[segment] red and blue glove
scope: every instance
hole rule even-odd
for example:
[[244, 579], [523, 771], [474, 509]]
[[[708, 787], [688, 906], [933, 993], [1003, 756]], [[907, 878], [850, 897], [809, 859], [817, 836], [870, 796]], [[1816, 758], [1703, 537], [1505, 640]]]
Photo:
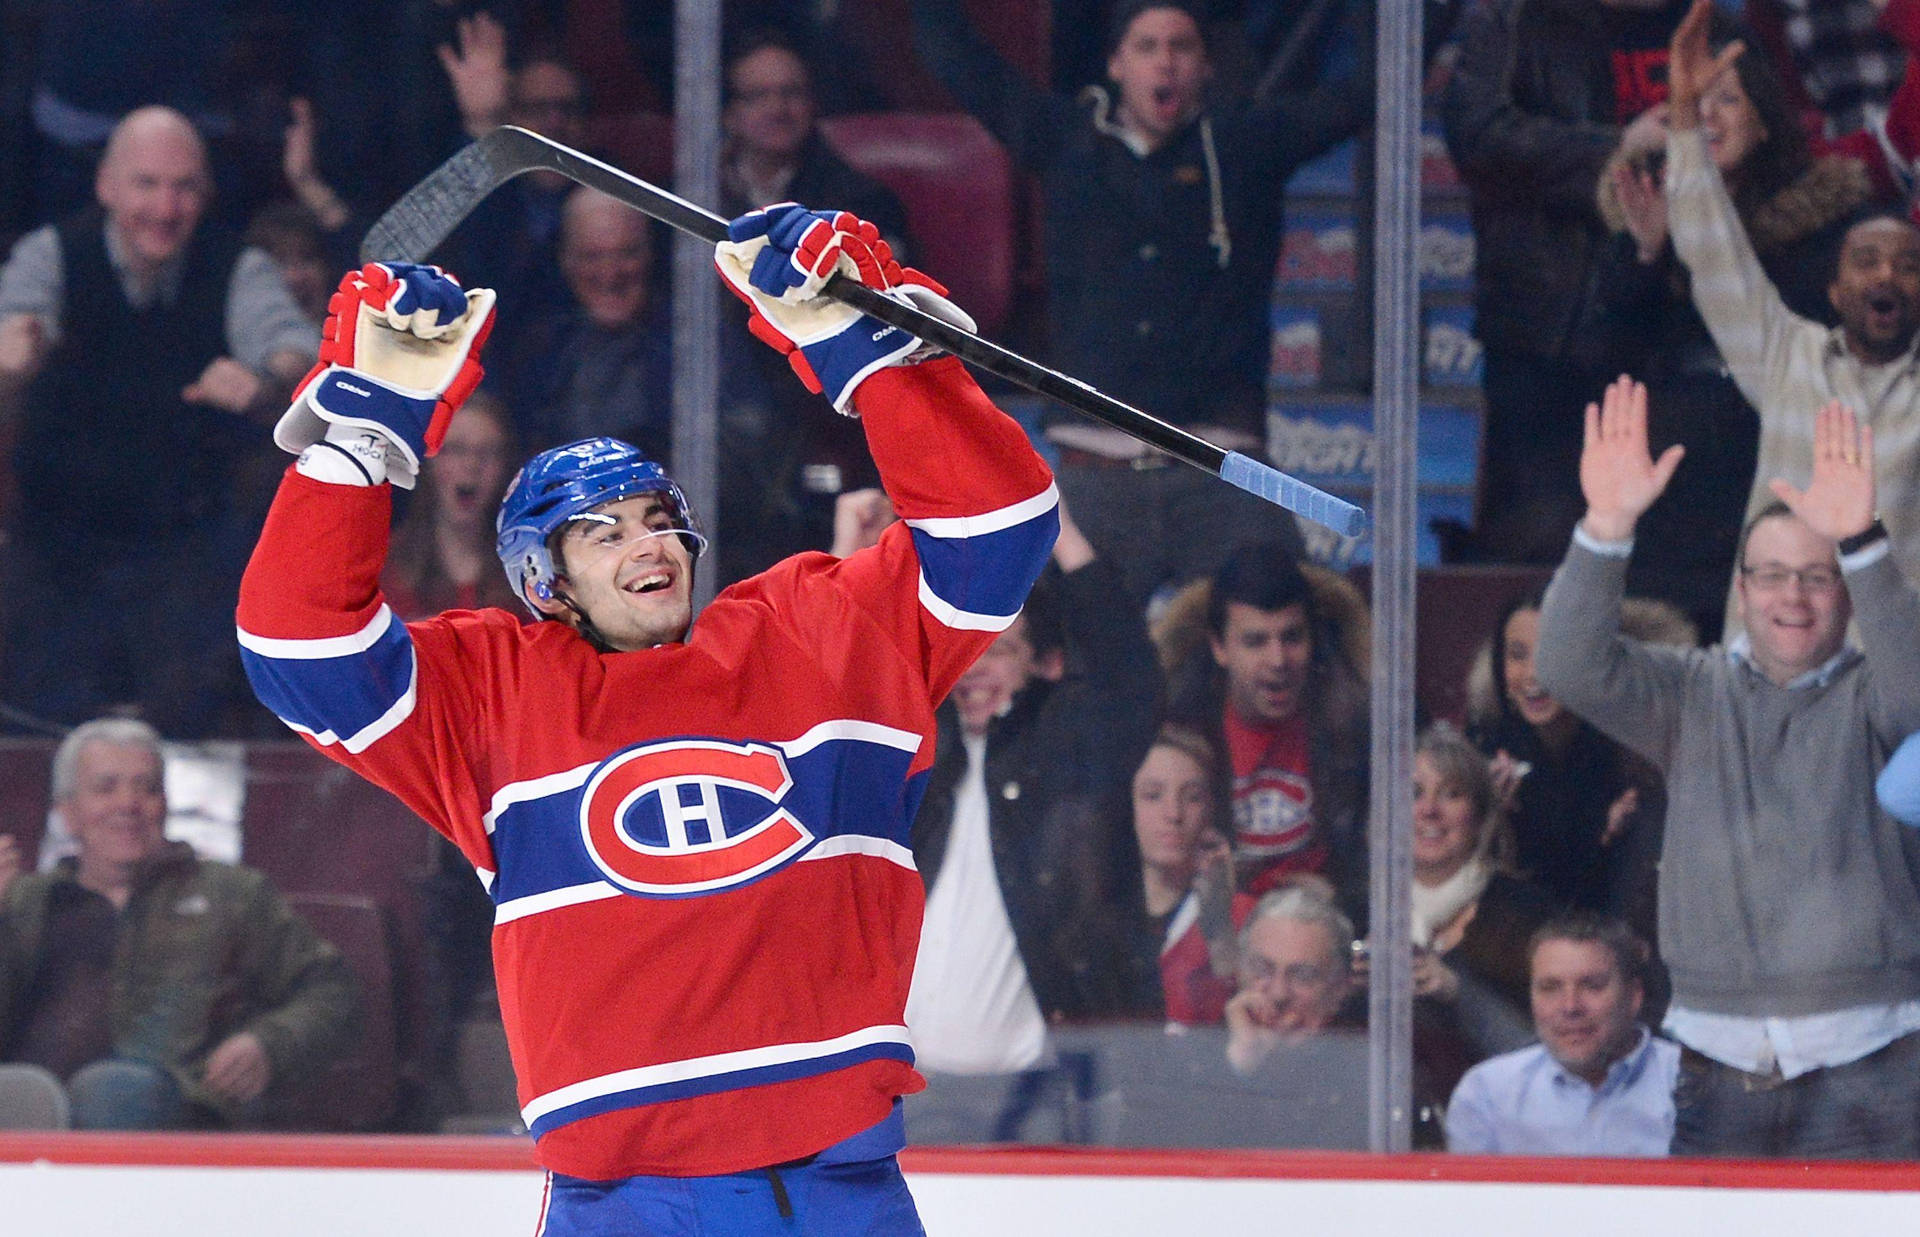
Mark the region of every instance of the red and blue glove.
[[465, 290], [439, 267], [407, 263], [381, 263], [348, 273], [331, 299], [318, 362], [298, 386], [291, 405], [275, 427], [275, 443], [296, 455], [317, 442], [346, 435], [378, 434], [389, 447], [388, 480], [411, 489], [422, 461], [438, 452], [450, 419], [483, 377], [479, 357], [492, 327], [495, 294], [489, 289]]
[[818, 294], [835, 272], [969, 330], [976, 329], [972, 319], [946, 299], [946, 289], [920, 272], [901, 267], [874, 226], [846, 212], [812, 212], [794, 203], [783, 203], [745, 214], [729, 223], [729, 240], [717, 246], [716, 264], [728, 287], [752, 308], [751, 333], [783, 353], [808, 390], [825, 394], [837, 410], [852, 416], [852, 394], [861, 381], [883, 367], [914, 362], [929, 354], [917, 338]]

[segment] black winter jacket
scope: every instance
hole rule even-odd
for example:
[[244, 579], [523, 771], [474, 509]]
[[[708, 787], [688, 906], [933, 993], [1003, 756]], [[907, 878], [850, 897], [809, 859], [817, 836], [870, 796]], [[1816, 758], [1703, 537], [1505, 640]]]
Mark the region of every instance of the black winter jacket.
[[[1131, 778], [1158, 728], [1162, 682], [1152, 644], [1112, 565], [1098, 559], [1074, 572], [1053, 577], [1066, 630], [1067, 673], [1058, 683], [1037, 678], [1017, 695], [1009, 712], [988, 725], [985, 760], [991, 847], [1000, 890], [1035, 999], [1047, 1021], [1159, 1014], [1157, 943], [1144, 928], [1138, 853], [1127, 808]], [[915, 861], [930, 892], [937, 880], [951, 833], [955, 794], [968, 762], [955, 710], [949, 703], [939, 709], [938, 753], [911, 834]]]
[[[1477, 334], [1490, 347], [1602, 366], [1588, 332], [1595, 263], [1608, 236], [1594, 205], [1598, 176], [1620, 138], [1612, 60], [1614, 22], [1621, 20], [1597, 0], [1485, 0], [1462, 22], [1461, 57], [1441, 104], [1448, 148], [1471, 192], [1476, 254], [1475, 290]], [[1687, 6], [1673, 2], [1663, 16], [1669, 32]], [[1716, 19], [1716, 40], [1732, 32], [1725, 19]]]
[[1045, 191], [1047, 270], [1052, 361], [1076, 377], [1175, 424], [1209, 423], [1243, 430], [1265, 440], [1264, 395], [1269, 351], [1268, 298], [1280, 246], [1283, 187], [1298, 167], [1357, 131], [1373, 115], [1371, 74], [1286, 96], [1233, 115], [1204, 113], [1150, 155], [1137, 155], [1104, 124], [1110, 100], [1097, 88], [1083, 94], [1084, 105], [1036, 87], [995, 52], [968, 22], [958, 0], [915, 0], [913, 12], [917, 51], [966, 108], [1003, 144], [1016, 164], [1040, 177]]

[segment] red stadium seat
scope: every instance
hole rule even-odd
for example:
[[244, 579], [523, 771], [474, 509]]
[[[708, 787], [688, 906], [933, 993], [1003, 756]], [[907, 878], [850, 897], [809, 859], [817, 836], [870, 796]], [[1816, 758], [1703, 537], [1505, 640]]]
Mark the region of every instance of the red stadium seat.
[[992, 334], [1004, 324], [1012, 301], [1015, 261], [1013, 180], [1010, 162], [999, 144], [969, 115], [954, 113], [869, 113], [822, 118], [822, 135], [852, 166], [886, 185], [903, 200], [918, 248], [916, 264], [949, 286], [954, 300], [975, 318], [983, 333]]

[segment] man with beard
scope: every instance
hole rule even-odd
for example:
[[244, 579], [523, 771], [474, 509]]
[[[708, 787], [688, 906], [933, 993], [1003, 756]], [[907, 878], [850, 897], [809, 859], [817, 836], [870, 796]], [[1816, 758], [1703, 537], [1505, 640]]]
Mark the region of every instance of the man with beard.
[[[1666, 169], [1666, 195], [1672, 244], [1691, 274], [1693, 297], [1734, 380], [1761, 420], [1759, 455], [1745, 518], [1751, 520], [1773, 500], [1769, 478], [1805, 486], [1812, 472], [1815, 439], [1813, 411], [1838, 398], [1874, 430], [1876, 481], [1896, 563], [1908, 579], [1920, 577], [1920, 418], [1912, 414], [1920, 399], [1920, 356], [1914, 347], [1920, 330], [1920, 229], [1892, 213], [1866, 218], [1847, 231], [1828, 295], [1841, 325], [1832, 329], [1790, 312], [1763, 271], [1709, 150], [1717, 135], [1701, 121], [1700, 98], [1743, 50], [1738, 41], [1710, 55], [1706, 18], [1699, 5], [1675, 37], [1670, 72], [1672, 95]], [[1730, 598], [1729, 633], [1737, 620]]]

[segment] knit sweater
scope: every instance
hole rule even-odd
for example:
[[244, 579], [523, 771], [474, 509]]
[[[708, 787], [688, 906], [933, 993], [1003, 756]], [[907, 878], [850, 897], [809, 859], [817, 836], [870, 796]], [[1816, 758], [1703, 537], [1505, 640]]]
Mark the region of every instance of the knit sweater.
[[1865, 551], [1849, 560], [1845, 573], [1864, 649], [1846, 648], [1823, 668], [1783, 688], [1722, 647], [1690, 650], [1644, 645], [1619, 636], [1617, 618], [1627, 558], [1598, 552], [1578, 536], [1545, 596], [1536, 657], [1541, 684], [1572, 711], [1657, 764], [1667, 779], [1668, 805], [1659, 889], [1660, 940], [1672, 976], [1676, 1006], [1746, 1016], [1799, 1016], [1920, 998], [1920, 844], [1877, 807], [1873, 781], [1894, 745], [1920, 725], [1920, 667], [1911, 636], [1920, 626], [1920, 602], [1885, 552]]
[[1913, 348], [1887, 365], [1867, 366], [1847, 347], [1842, 328], [1830, 328], [1790, 312], [1764, 272], [1710, 156], [1701, 130], [1675, 131], [1668, 138], [1666, 186], [1672, 245], [1691, 273], [1694, 300], [1731, 375], [1760, 418], [1759, 453], [1746, 513], [1749, 519], [1773, 499], [1766, 482], [1777, 477], [1804, 488], [1812, 477], [1814, 415], [1829, 400], [1840, 399], [1873, 427], [1878, 495], [1900, 568], [1908, 578], [1920, 578], [1920, 420], [1912, 411], [1920, 402], [1920, 349]]

